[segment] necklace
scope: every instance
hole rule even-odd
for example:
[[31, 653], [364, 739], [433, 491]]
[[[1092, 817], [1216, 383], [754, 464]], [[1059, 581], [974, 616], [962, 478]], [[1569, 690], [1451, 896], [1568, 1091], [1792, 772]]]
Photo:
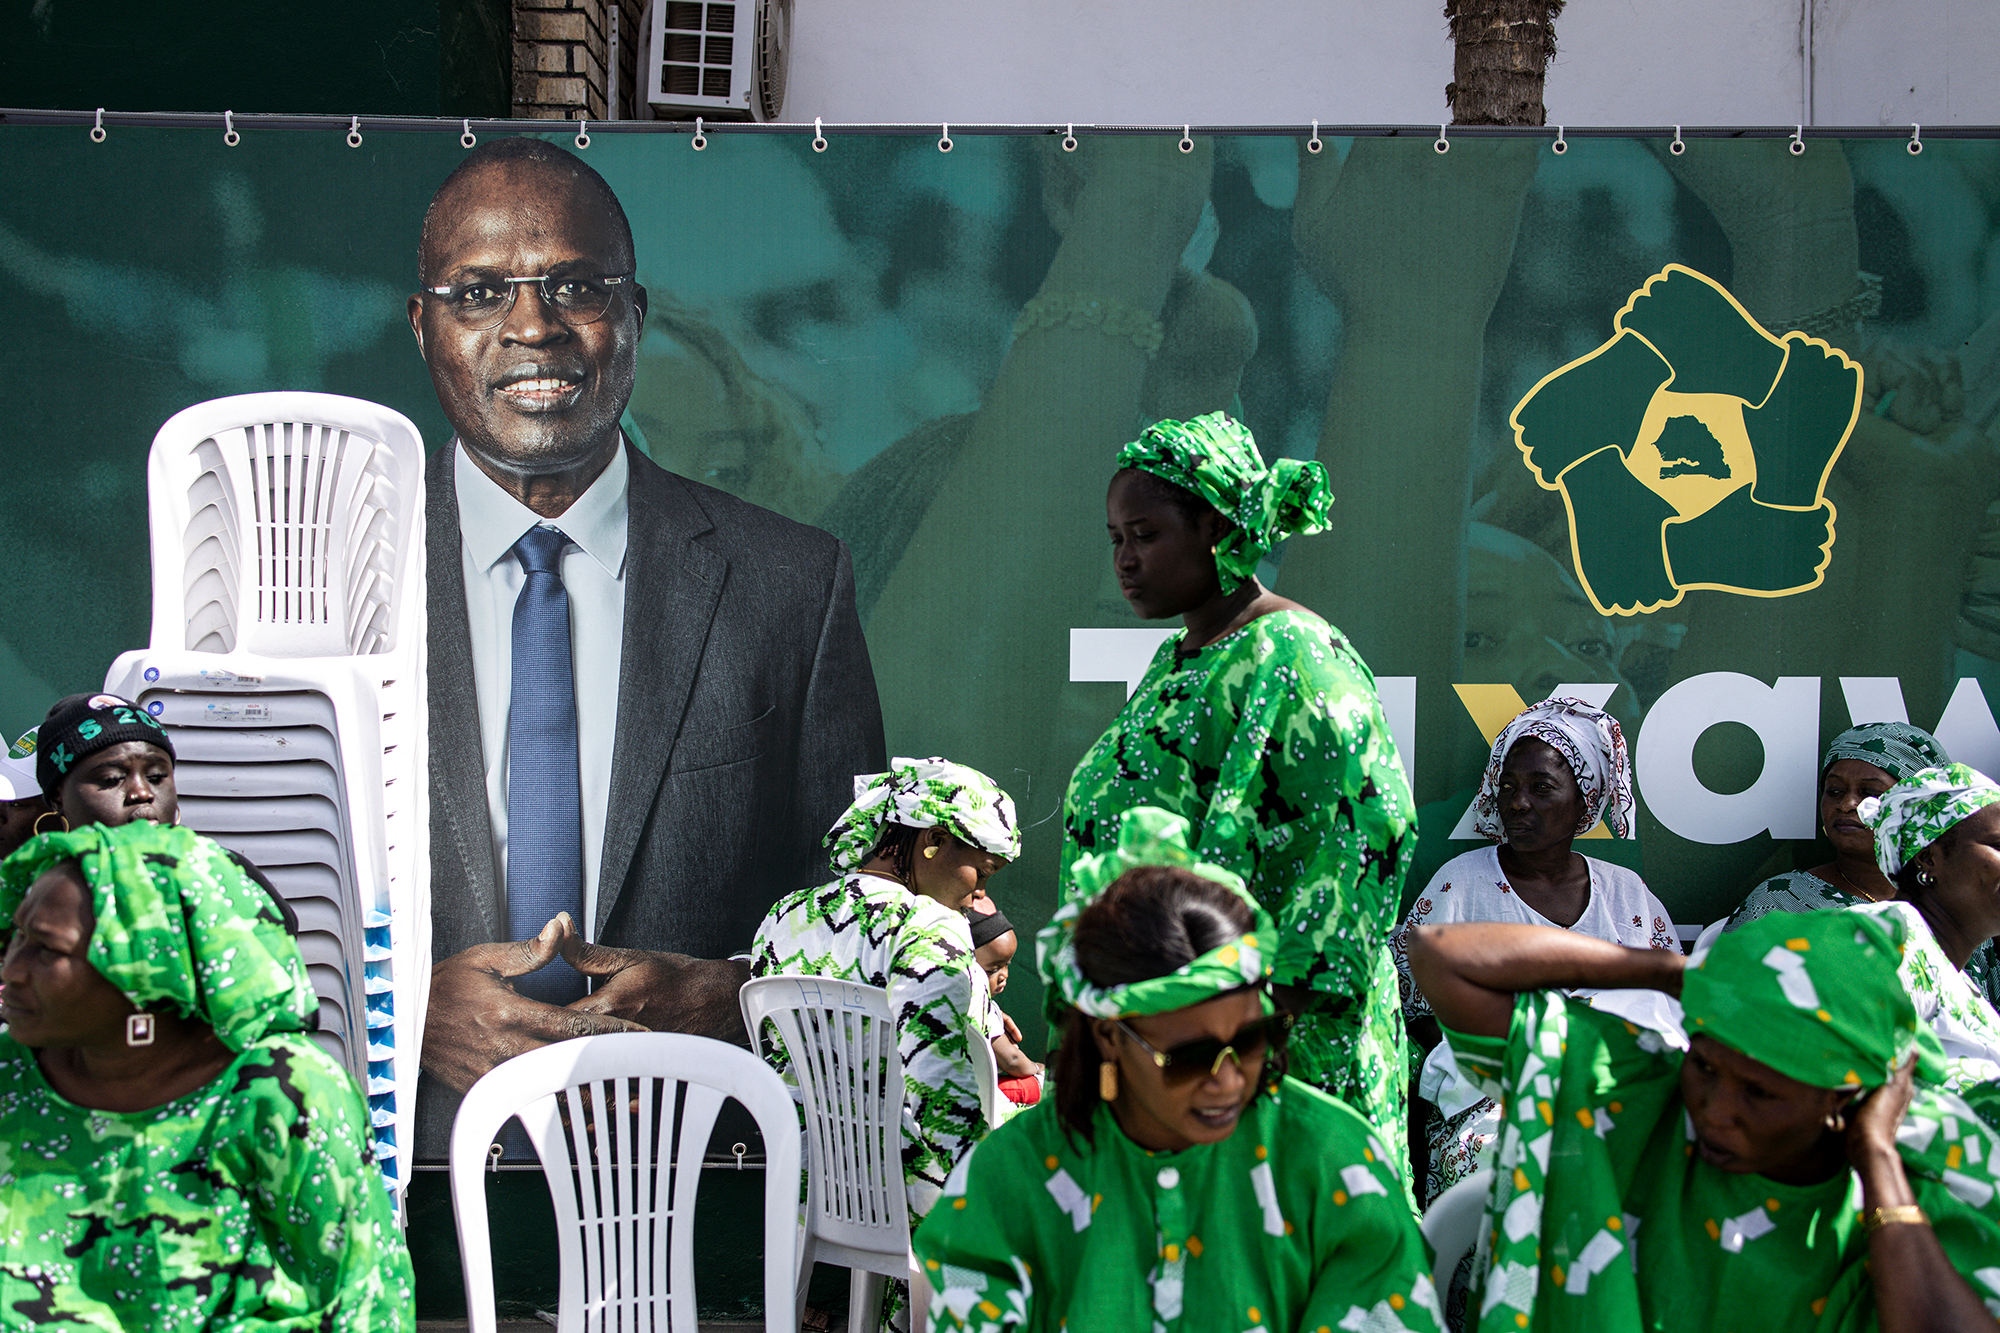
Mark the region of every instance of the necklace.
[[1836, 859], [1833, 865], [1835, 875], [1855, 894], [1870, 902], [1879, 902], [1883, 900], [1855, 885], [1852, 880], [1847, 877]]

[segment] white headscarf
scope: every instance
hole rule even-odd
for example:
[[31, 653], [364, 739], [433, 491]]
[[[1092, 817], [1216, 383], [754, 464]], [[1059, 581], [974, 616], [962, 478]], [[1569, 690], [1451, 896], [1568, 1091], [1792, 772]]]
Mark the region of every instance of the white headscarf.
[[1582, 810], [1573, 835], [1581, 835], [1602, 819], [1616, 837], [1631, 837], [1635, 810], [1630, 764], [1620, 725], [1610, 714], [1575, 698], [1553, 697], [1528, 707], [1515, 717], [1495, 740], [1475, 805], [1475, 829], [1494, 842], [1506, 841], [1499, 810], [1498, 785], [1506, 757], [1513, 745], [1525, 737], [1541, 740], [1556, 750], [1569, 765], [1582, 797]]

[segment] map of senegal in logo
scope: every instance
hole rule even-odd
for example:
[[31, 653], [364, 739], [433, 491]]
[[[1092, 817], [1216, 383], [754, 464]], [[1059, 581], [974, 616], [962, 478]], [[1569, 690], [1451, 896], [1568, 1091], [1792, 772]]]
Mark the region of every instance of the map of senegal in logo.
[[1751, 319], [1721, 284], [1676, 263], [1648, 279], [1615, 316], [1611, 340], [1539, 381], [1509, 416], [1524, 462], [1542, 487], [1561, 492], [1568, 512], [1575, 574], [1600, 614], [1635, 615], [1677, 604], [1688, 589], [1710, 589], [1758, 597], [1790, 596], [1819, 586], [1833, 554], [1836, 512], [1824, 489], [1857, 419], [1862, 393], [1862, 370], [1844, 351], [1798, 331], [1775, 337]]

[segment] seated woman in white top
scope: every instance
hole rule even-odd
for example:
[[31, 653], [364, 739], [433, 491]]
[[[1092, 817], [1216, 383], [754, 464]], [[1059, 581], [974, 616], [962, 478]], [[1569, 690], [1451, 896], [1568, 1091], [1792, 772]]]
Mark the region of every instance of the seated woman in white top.
[[1635, 807], [1625, 741], [1614, 717], [1577, 699], [1556, 697], [1531, 705], [1510, 722], [1495, 741], [1475, 806], [1475, 827], [1495, 845], [1462, 854], [1442, 866], [1417, 899], [1393, 942], [1414, 1056], [1425, 1061], [1413, 1077], [1412, 1146], [1420, 1202], [1426, 1203], [1476, 1169], [1478, 1156], [1498, 1131], [1496, 1106], [1457, 1080], [1428, 1002], [1410, 982], [1407, 951], [1408, 926], [1463, 921], [1501, 921], [1563, 928], [1632, 947], [1679, 951], [1678, 935], [1668, 912], [1635, 872], [1573, 851], [1573, 840], [1602, 822], [1618, 837], [1631, 837]]

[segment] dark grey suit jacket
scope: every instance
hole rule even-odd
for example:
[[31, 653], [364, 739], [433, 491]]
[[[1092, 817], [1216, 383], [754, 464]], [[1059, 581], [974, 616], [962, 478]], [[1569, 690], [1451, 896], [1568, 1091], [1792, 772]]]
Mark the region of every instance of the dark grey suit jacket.
[[[826, 878], [821, 837], [852, 799], [852, 777], [887, 767], [874, 675], [856, 614], [850, 554], [832, 535], [665, 471], [630, 446], [628, 541], [617, 719], [594, 935], [600, 943], [718, 958], [746, 950], [763, 915], [781, 895]], [[478, 943], [507, 938], [495, 880], [453, 480], [454, 445], [438, 450], [427, 467], [428, 640], [433, 958], [440, 961]], [[420, 1097], [417, 1157], [444, 1158], [457, 1096], [425, 1077]]]

